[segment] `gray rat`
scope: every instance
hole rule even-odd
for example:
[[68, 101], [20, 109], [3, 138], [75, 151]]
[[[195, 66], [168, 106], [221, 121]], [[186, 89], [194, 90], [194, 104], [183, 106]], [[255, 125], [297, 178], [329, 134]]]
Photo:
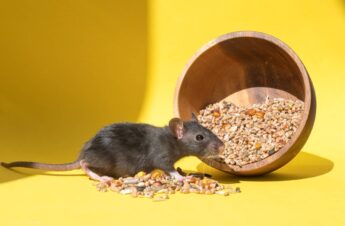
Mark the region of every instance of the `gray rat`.
[[224, 144], [218, 137], [209, 130], [199, 124], [193, 113], [192, 120], [184, 122], [178, 118], [174, 118], [169, 121], [169, 125], [164, 127], [156, 127], [148, 124], [132, 123], [118, 123], [112, 124], [103, 128], [90, 140], [83, 147], [77, 160], [73, 162], [64, 164], [50, 164], [34, 162], [23, 162], [1, 163], [4, 167], [25, 167], [56, 171], [63, 171], [82, 168], [89, 177], [95, 180], [104, 181], [110, 180], [114, 177], [118, 177], [131, 176], [140, 171], [150, 172], [154, 169], [160, 169], [177, 179], [183, 178], [174, 168], [174, 163], [181, 158], [187, 156], [196, 156], [200, 158], [211, 158], [217, 156], [223, 150]]

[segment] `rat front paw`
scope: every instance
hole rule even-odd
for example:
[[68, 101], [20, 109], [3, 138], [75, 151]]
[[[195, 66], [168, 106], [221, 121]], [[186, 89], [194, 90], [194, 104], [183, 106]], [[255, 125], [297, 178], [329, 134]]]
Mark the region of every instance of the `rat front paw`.
[[173, 172], [169, 172], [169, 175], [173, 178], [179, 181], [183, 181], [184, 180], [184, 176], [180, 175], [177, 171], [171, 171]]

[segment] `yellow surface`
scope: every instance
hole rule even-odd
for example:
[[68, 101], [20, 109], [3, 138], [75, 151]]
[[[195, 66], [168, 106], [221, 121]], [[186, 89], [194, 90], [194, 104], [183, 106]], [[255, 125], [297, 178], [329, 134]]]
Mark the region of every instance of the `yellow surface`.
[[300, 154], [290, 163], [274, 173], [263, 177], [243, 178], [228, 176], [203, 165], [195, 158], [186, 158], [176, 164], [185, 169], [211, 172], [223, 183], [241, 187], [242, 193], [228, 197], [192, 195], [173, 195], [169, 201], [156, 203], [146, 199], [136, 199], [111, 193], [98, 193], [90, 181], [78, 171], [49, 175], [33, 170], [20, 169], [19, 173], [0, 168], [0, 226], [23, 225], [251, 225], [345, 225], [344, 213], [345, 209], [345, 141], [344, 137], [345, 97], [345, 2], [340, 0], [318, 1], [199, 1], [165, 0], [157, 1], [38, 1], [7, 1], [1, 0], [0, 9], [0, 161], [29, 160], [52, 162], [63, 162], [73, 160], [82, 144], [100, 128], [110, 122], [123, 121], [138, 121], [161, 125], [165, 124], [172, 115], [172, 102], [175, 82], [183, 67], [196, 50], [210, 40], [224, 33], [239, 30], [255, 30], [272, 34], [285, 42], [297, 52], [309, 71], [316, 90], [318, 105], [316, 122], [310, 138]]

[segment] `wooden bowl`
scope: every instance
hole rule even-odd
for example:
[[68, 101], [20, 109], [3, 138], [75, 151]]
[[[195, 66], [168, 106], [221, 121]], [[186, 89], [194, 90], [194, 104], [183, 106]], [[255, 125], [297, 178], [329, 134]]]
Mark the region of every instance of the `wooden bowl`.
[[270, 156], [258, 162], [248, 164], [241, 167], [237, 166], [231, 167], [210, 159], [202, 159], [206, 164], [223, 171], [238, 175], [259, 175], [274, 171], [290, 161], [301, 149], [309, 136], [313, 126], [316, 110], [316, 98], [312, 83], [303, 64], [295, 52], [284, 43], [273, 36], [262, 33], [250, 31], [236, 32], [223, 35], [213, 40], [201, 48], [192, 58], [186, 66], [178, 80], [174, 100], [174, 107], [175, 115], [185, 120], [190, 119], [192, 112], [196, 113], [209, 104], [226, 99], [238, 105], [246, 106], [263, 102], [266, 96], [294, 99], [298, 98], [306, 103], [302, 120], [299, 127], [291, 139], [282, 149]]

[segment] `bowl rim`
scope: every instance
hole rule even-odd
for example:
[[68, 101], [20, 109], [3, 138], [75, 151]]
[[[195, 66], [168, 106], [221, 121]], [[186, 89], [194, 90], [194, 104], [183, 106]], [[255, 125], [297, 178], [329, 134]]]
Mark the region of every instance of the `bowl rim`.
[[[180, 117], [180, 110], [178, 104], [179, 103], [180, 89], [183, 83], [185, 77], [188, 71], [197, 59], [209, 49], [222, 42], [232, 39], [248, 37], [249, 38], [256, 38], [265, 40], [271, 43], [280, 48], [292, 58], [301, 74], [303, 83], [304, 100], [304, 110], [302, 115], [302, 119], [299, 126], [294, 134], [287, 144], [277, 152], [270, 156], [264, 159], [257, 162], [247, 164], [241, 167], [237, 166], [231, 167], [228, 172], [234, 171], [232, 173], [236, 174], [240, 174], [264, 167], [264, 166], [274, 162], [281, 158], [285, 154], [289, 153], [288, 151], [296, 142], [302, 133], [305, 126], [309, 117], [311, 105], [312, 88], [310, 83], [310, 79], [307, 71], [304, 65], [301, 60], [295, 52], [285, 43], [279, 39], [271, 35], [262, 32], [252, 31], [237, 31], [224, 34], [210, 41], [202, 46], [190, 59], [184, 67], [177, 81], [174, 94], [174, 101], [173, 106], [174, 112], [174, 116]], [[299, 149], [290, 159], [280, 166], [285, 164], [295, 156], [299, 151]]]

